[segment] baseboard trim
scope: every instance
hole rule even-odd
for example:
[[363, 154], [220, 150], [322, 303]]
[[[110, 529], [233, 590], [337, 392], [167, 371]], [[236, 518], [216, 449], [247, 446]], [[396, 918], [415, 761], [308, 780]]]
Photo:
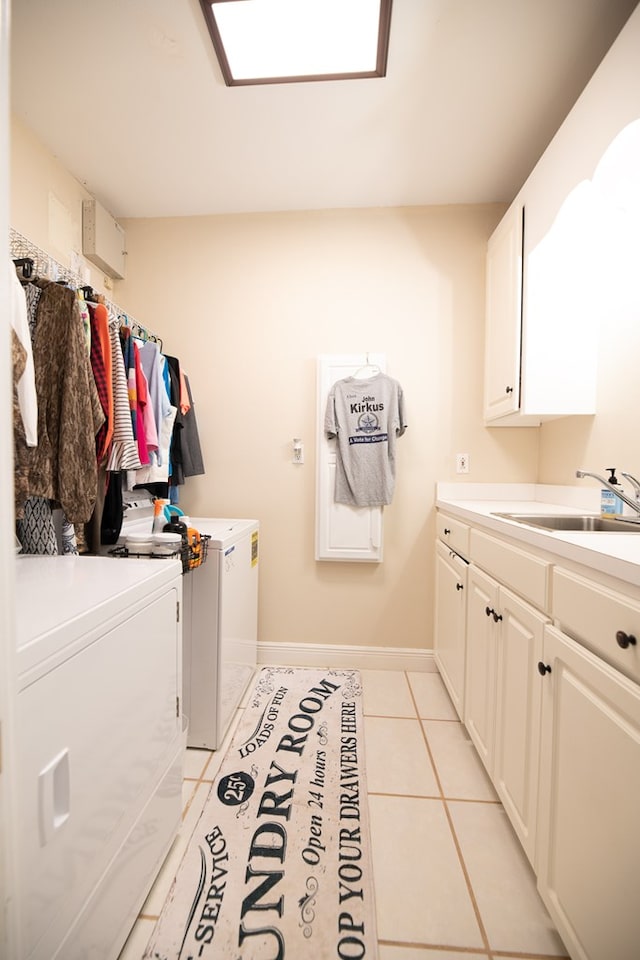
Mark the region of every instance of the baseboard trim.
[[418, 672], [437, 672], [433, 650], [427, 649], [351, 646], [341, 646], [330, 644], [321, 644], [258, 642], [257, 659], [259, 665], [282, 665], [306, 667], [332, 667], [360, 669], [413, 671]]

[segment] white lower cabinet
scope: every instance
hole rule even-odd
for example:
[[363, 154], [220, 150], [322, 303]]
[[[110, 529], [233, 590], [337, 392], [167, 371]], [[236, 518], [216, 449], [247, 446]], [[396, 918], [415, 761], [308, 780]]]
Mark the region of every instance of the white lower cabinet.
[[436, 542], [436, 575], [434, 649], [435, 660], [458, 715], [462, 719], [464, 707], [466, 608], [467, 561], [443, 543]]
[[548, 618], [472, 564], [469, 568], [466, 651], [466, 690], [464, 719], [467, 730], [490, 776], [530, 862], [535, 866], [541, 690], [537, 665], [542, 653], [544, 626]]
[[500, 592], [501, 630], [498, 666], [496, 735], [494, 774], [495, 787], [516, 832], [531, 863], [535, 866], [541, 696], [540, 679], [537, 666], [542, 649], [544, 628], [549, 618], [502, 587]]
[[[441, 513], [437, 517], [437, 602], [435, 658], [445, 683], [537, 877], [538, 888], [572, 960], [636, 960], [640, 955], [640, 912], [635, 905], [640, 884], [640, 590], [631, 584], [599, 576], [581, 564], [567, 565], [553, 551], [525, 550], [514, 541]], [[466, 564], [451, 547], [461, 550], [470, 562]]]
[[497, 688], [497, 659], [498, 625], [491, 612], [499, 607], [499, 584], [473, 564], [469, 568], [467, 608], [466, 681], [464, 724], [490, 776], [493, 777]]
[[543, 690], [538, 853], [537, 875], [540, 893], [573, 960], [636, 960], [640, 954], [640, 912], [637, 907], [637, 892], [640, 886], [640, 687], [553, 626], [545, 628], [543, 666], [550, 668], [542, 681]]

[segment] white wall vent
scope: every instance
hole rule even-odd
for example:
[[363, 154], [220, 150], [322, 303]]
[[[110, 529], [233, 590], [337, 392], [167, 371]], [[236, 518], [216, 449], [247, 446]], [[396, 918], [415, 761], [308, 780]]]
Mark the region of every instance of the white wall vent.
[[110, 277], [116, 279], [123, 279], [125, 275], [125, 233], [123, 229], [117, 222], [95, 199], [83, 201], [82, 235], [83, 255]]

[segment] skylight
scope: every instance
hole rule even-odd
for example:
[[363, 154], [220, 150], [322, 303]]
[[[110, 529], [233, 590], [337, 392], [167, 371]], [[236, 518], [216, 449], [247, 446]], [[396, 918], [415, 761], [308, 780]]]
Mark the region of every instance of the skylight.
[[226, 84], [230, 86], [239, 85], [378, 77], [385, 76], [392, 0], [200, 0], [203, 11]]

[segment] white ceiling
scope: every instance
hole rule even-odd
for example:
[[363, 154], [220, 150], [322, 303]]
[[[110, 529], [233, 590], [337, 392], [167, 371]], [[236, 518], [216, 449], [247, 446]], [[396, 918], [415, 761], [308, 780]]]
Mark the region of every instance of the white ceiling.
[[152, 217], [282, 210], [510, 201], [514, 196], [630, 14], [638, 0], [394, 0], [387, 77], [375, 79], [227, 88], [224, 84], [197, 0], [12, 0], [12, 103], [15, 113], [115, 217]]

